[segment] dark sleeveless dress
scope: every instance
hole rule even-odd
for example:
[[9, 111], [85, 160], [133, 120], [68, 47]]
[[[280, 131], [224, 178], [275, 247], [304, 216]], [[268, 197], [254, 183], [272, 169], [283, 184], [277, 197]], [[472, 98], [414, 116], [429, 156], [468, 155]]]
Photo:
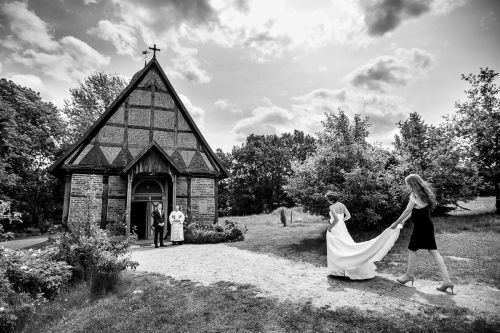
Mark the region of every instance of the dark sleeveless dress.
[[419, 209], [415, 207], [413, 208], [411, 217], [414, 225], [413, 232], [411, 236], [410, 241], [408, 247], [409, 250], [414, 251], [421, 249], [433, 250], [437, 250], [437, 247], [434, 235], [434, 227], [431, 219], [430, 212], [430, 204], [424, 207]]

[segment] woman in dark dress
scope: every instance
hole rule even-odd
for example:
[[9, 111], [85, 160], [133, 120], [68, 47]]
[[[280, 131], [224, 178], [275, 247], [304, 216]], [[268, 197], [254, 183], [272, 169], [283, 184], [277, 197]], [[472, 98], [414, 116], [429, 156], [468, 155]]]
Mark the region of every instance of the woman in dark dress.
[[442, 257], [437, 249], [434, 233], [434, 227], [431, 219], [430, 212], [436, 202], [434, 194], [426, 182], [418, 174], [411, 174], [405, 178], [406, 185], [411, 189], [411, 193], [408, 204], [405, 210], [397, 220], [392, 224], [391, 228], [395, 228], [400, 224], [411, 214], [414, 225], [408, 248], [409, 249], [408, 266], [407, 272], [401, 277], [396, 280], [400, 283], [405, 284], [411, 280], [413, 286], [414, 277], [413, 277], [416, 261], [416, 251], [420, 249], [425, 249], [429, 251], [437, 265], [442, 275], [443, 283], [436, 289], [445, 293], [449, 287], [452, 293], [454, 285], [450, 280], [446, 266]]

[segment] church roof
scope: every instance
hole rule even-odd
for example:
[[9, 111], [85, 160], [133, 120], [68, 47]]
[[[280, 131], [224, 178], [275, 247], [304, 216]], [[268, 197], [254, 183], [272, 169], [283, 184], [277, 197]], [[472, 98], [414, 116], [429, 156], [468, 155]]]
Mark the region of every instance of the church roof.
[[135, 74], [128, 85], [108, 107], [105, 111], [73, 146], [69, 149], [55, 162], [49, 167], [48, 171], [54, 174], [63, 166], [66, 159], [80, 151], [86, 146], [105, 124], [109, 120], [113, 114], [134, 90], [150, 70], [155, 68], [165, 83], [167, 88], [179, 109], [184, 116], [187, 123], [192, 128], [194, 133], [203, 145], [206, 151], [216, 164], [220, 171], [219, 177], [224, 178], [228, 177], [228, 172], [210, 147], [200, 131], [178, 95], [155, 57], [153, 57], [146, 65], [146, 66]]
[[133, 167], [149, 152], [153, 150], [155, 150], [160, 153], [160, 154], [174, 169], [176, 171], [181, 174], [182, 170], [174, 160], [155, 142], [152, 142], [152, 143], [142, 150], [142, 152], [137, 155], [135, 159], [134, 159], [123, 168], [122, 173], [124, 174], [126, 173]]

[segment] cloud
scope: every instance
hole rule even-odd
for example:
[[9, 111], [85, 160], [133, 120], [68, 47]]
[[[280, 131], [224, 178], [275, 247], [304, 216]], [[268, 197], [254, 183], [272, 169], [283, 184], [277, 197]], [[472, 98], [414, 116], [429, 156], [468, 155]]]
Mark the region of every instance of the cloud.
[[101, 54], [85, 42], [72, 36], [66, 36], [56, 40], [49, 30], [48, 25], [33, 12], [27, 9], [27, 3], [13, 2], [0, 6], [1, 10], [7, 20], [11, 32], [0, 44], [10, 53], [7, 57], [12, 61], [25, 66], [34, 72], [49, 76], [62, 81], [69, 82], [83, 78], [91, 72], [101, 68], [109, 63], [110, 58]]
[[481, 22], [480, 25], [482, 29], [487, 30], [495, 25], [498, 21], [498, 19], [495, 13], [496, 12], [494, 12], [490, 10], [488, 13], [481, 18]]
[[38, 76], [30, 74], [15, 74], [11, 75], [7, 75], [7, 79], [12, 81], [19, 85], [30, 88], [37, 92], [40, 92], [44, 91], [45, 93], [45, 87], [42, 81]]
[[34, 47], [39, 47], [45, 50], [50, 51], [56, 50], [58, 48], [58, 44], [50, 33], [48, 24], [42, 20], [33, 12], [27, 9], [26, 3], [14, 1], [15, 2], [5, 3], [0, 6], [0, 8], [9, 21], [9, 27], [11, 32], [17, 39]]
[[351, 72], [347, 77], [351, 84], [356, 87], [374, 91], [385, 92], [394, 87], [404, 86], [413, 80], [424, 74], [425, 70], [432, 65], [434, 57], [429, 53], [420, 49], [413, 48], [409, 50], [403, 49], [397, 49], [394, 55], [381, 56], [371, 60], [367, 64], [360, 67]]
[[323, 129], [320, 121], [324, 121], [324, 113], [336, 113], [338, 108], [342, 108], [348, 115], [360, 114], [369, 118], [370, 128], [369, 140], [386, 144], [390, 144], [396, 131], [396, 125], [397, 121], [405, 119], [412, 110], [402, 98], [393, 95], [364, 93], [351, 89], [316, 89], [306, 94], [294, 97], [292, 105], [287, 109], [273, 104], [257, 107], [250, 116], [239, 120], [233, 127], [232, 132], [236, 139], [241, 141], [251, 133], [262, 134], [278, 134], [298, 129], [310, 134], [314, 134]]
[[202, 69], [200, 65], [200, 61], [196, 57], [198, 50], [194, 48], [190, 48], [182, 47], [179, 45], [174, 48], [177, 52], [177, 56], [172, 60], [172, 65], [166, 67], [166, 71], [173, 77], [181, 78], [193, 83], [199, 83], [201, 84], [210, 82], [211, 78], [206, 70]]
[[236, 108], [234, 104], [227, 101], [229, 100], [226, 99], [220, 99], [216, 101], [215, 100], [214, 104], [216, 107], [222, 110], [229, 110], [230, 112], [235, 114], [243, 112], [243, 110], [239, 108]]
[[402, 23], [403, 20], [418, 17], [431, 10], [431, 4], [432, 0], [364, 0], [361, 2], [364, 13], [364, 19], [369, 35], [374, 36], [381, 36], [388, 32], [393, 30]]
[[185, 95], [179, 94], [179, 97], [191, 116], [195, 121], [195, 122], [199, 128], [203, 130], [205, 127], [205, 112], [201, 107], [193, 105], [189, 98]]
[[293, 126], [295, 116], [292, 111], [273, 105], [271, 106], [264, 106], [254, 109], [251, 116], [242, 119], [237, 122], [233, 128], [232, 131], [238, 140], [242, 140], [251, 133], [268, 135], [272, 134], [276, 134], [289, 131], [290, 126]]
[[102, 20], [98, 22], [98, 26], [90, 29], [87, 32], [90, 34], [95, 35], [107, 41], [111, 42], [116, 49], [118, 54], [127, 55], [136, 55], [137, 38], [135, 36], [135, 30], [131, 27], [124, 24], [113, 23], [108, 20]]

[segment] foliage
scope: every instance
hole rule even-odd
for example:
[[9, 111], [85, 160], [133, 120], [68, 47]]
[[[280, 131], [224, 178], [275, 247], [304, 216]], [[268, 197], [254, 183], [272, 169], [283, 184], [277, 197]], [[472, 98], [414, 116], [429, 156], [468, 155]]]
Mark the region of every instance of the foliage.
[[[457, 136], [467, 142], [468, 154], [478, 165], [486, 180], [493, 184], [496, 197], [500, 199], [500, 189], [498, 184], [500, 179], [500, 88], [495, 82], [500, 74], [489, 68], [480, 68], [479, 74], [462, 75], [462, 79], [470, 84], [470, 88], [465, 91], [466, 95], [466, 100], [462, 102], [456, 102], [455, 105], [456, 112], [453, 116], [448, 118], [450, 125], [456, 133]], [[500, 201], [496, 200], [497, 212], [500, 212]]]
[[[218, 212], [219, 216], [227, 216], [231, 214], [230, 200], [231, 194], [229, 188], [230, 179], [226, 178], [227, 179], [222, 179], [218, 181], [217, 187], [218, 199]], [[216, 150], [216, 155], [228, 172], [230, 172], [231, 167], [232, 163], [232, 155], [229, 153], [224, 153], [220, 148]]]
[[368, 144], [366, 140], [369, 124], [367, 120], [356, 114], [352, 123], [340, 108], [337, 114], [326, 114], [326, 120], [322, 123], [324, 128], [322, 132], [318, 133], [319, 141], [319, 146], [315, 154], [311, 156], [303, 162], [293, 164], [293, 175], [289, 177], [285, 190], [290, 197], [307, 211], [322, 216], [328, 217], [328, 203], [323, 195], [329, 190], [336, 190], [342, 193], [340, 200], [346, 205], [353, 215], [350, 224], [363, 228], [389, 223], [388, 218], [395, 218], [404, 203], [404, 188], [401, 178], [395, 174], [394, 156], [382, 148]]
[[9, 279], [14, 291], [18, 293], [27, 293], [33, 297], [41, 293], [46, 299], [51, 299], [59, 292], [61, 288], [71, 277], [71, 268], [67, 263], [54, 261], [49, 252], [41, 251], [34, 251], [18, 250], [14, 251], [4, 250], [1, 253], [2, 258], [1, 267], [5, 272], [5, 276]]
[[274, 135], [257, 135], [251, 134], [242, 145], [233, 147], [230, 160], [232, 162], [230, 169], [231, 177], [228, 181], [229, 201], [230, 213], [234, 215], [241, 215], [271, 211], [280, 206], [292, 206], [293, 202], [282, 189], [286, 182], [286, 177], [292, 174], [291, 164], [296, 160], [301, 161], [314, 152], [316, 148], [316, 139], [297, 130], [292, 134], [286, 133], [280, 136]]
[[60, 143], [65, 139], [65, 125], [58, 110], [53, 104], [42, 101], [40, 95], [32, 90], [18, 85], [5, 79], [0, 79], [0, 195], [0, 199], [10, 198], [16, 210], [30, 212], [37, 224], [43, 221], [45, 217], [53, 212], [58, 198], [55, 193], [56, 181], [48, 175], [46, 169], [54, 160], [59, 148]]
[[479, 190], [480, 180], [475, 161], [470, 159], [466, 145], [456, 137], [450, 124], [442, 124], [438, 126], [427, 125], [417, 113], [411, 113], [408, 119], [398, 122], [400, 134], [395, 136], [395, 145], [399, 160], [400, 168], [404, 168], [403, 176], [410, 173], [418, 173], [433, 185], [438, 202], [437, 213], [444, 212], [451, 210], [453, 205], [457, 205], [458, 201], [465, 201], [475, 199]]
[[126, 86], [127, 84], [125, 80], [116, 74], [109, 74], [101, 72], [97, 72], [88, 76], [83, 82], [79, 82], [78, 87], [70, 89], [70, 98], [65, 101], [65, 105], [63, 111], [69, 119], [70, 141], [75, 142], [80, 138], [87, 129], [91, 127], [96, 120], [103, 114], [106, 109]]
[[12, 240], [15, 238], [15, 234], [12, 232], [5, 232], [4, 228], [2, 224], [0, 224], [0, 242], [5, 241]]
[[245, 225], [233, 220], [226, 220], [224, 225], [216, 224], [209, 222], [194, 222], [188, 225], [185, 231], [185, 241], [188, 243], [209, 243], [232, 242], [244, 240], [244, 236], [248, 230], [248, 229]]

